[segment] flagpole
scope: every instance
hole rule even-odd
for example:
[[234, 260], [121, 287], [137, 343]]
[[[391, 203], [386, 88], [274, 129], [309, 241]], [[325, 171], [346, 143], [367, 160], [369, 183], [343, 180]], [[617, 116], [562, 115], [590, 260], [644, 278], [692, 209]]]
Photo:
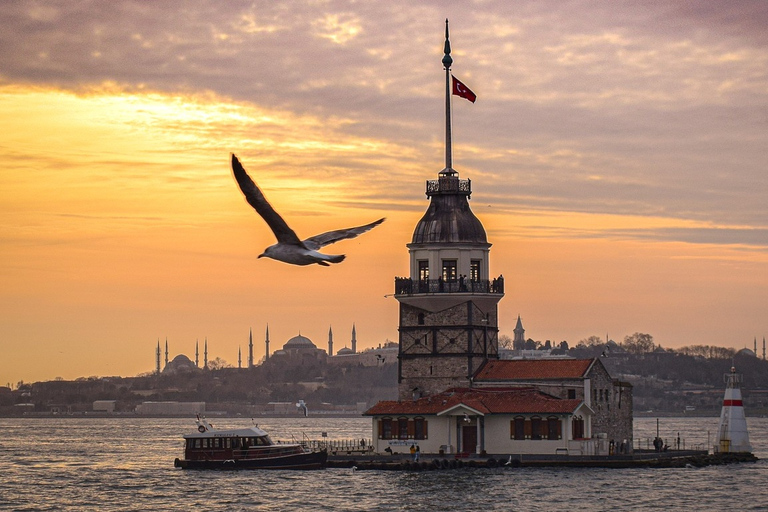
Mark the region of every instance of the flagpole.
[[448, 19], [446, 19], [444, 54], [442, 61], [445, 69], [446, 77], [445, 101], [446, 103], [446, 152], [445, 156], [446, 166], [446, 172], [452, 171], [452, 157], [451, 124], [451, 97], [450, 68], [453, 61], [450, 55], [451, 51], [449, 39]]

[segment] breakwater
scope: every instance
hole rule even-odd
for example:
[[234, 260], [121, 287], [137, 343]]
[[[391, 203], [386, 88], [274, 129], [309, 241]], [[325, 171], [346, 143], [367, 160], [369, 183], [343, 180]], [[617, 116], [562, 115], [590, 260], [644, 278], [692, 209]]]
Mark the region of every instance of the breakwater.
[[659, 453], [639, 453], [623, 456], [563, 456], [527, 455], [456, 457], [451, 458], [432, 456], [425, 454], [416, 462], [407, 456], [379, 456], [329, 455], [328, 467], [337, 468], [352, 468], [356, 470], [422, 471], [431, 471], [470, 468], [506, 468], [510, 469], [528, 467], [566, 467], [619, 468], [673, 468], [696, 467], [741, 463], [755, 462], [759, 459], [751, 453], [734, 453], [710, 454], [704, 451], [678, 451]]

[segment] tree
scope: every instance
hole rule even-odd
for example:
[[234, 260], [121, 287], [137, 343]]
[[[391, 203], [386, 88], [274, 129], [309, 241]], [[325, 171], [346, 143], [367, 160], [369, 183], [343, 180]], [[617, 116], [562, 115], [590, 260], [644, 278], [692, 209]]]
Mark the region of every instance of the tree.
[[500, 335], [498, 341], [499, 348], [507, 349], [509, 350], [513, 349], [513, 340], [507, 335]]
[[604, 344], [601, 337], [593, 335], [585, 339], [580, 340], [578, 344], [579, 346], [590, 347], [598, 346]]
[[229, 368], [233, 367], [223, 359], [217, 356], [214, 360], [208, 362], [208, 366], [209, 370], [217, 370], [225, 368]]
[[632, 335], [625, 336], [622, 346], [626, 351], [638, 355], [652, 352], [655, 348], [655, 345], [653, 341], [653, 337], [649, 334], [636, 332]]

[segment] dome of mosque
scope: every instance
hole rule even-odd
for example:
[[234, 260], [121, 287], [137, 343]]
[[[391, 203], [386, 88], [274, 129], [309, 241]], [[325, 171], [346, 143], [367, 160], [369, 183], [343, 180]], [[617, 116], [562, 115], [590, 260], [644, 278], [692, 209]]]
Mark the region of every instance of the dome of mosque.
[[354, 354], [354, 353], [351, 348], [345, 347], [344, 347], [337, 352], [337, 355], [345, 355]]
[[288, 340], [283, 346], [283, 350], [291, 349], [312, 348], [316, 348], [316, 345], [308, 338], [299, 334]]
[[172, 372], [187, 371], [197, 369], [197, 366], [186, 355], [180, 354], [176, 356], [168, 363], [163, 371], [166, 372]]

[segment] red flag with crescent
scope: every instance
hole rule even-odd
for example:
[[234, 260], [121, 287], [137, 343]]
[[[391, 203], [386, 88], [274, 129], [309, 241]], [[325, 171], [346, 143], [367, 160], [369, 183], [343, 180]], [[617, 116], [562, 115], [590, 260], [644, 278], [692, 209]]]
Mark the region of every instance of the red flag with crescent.
[[468, 87], [455, 77], [451, 74], [453, 86], [452, 94], [456, 95], [466, 99], [473, 103], [475, 102], [477, 97], [475, 93], [471, 91]]

